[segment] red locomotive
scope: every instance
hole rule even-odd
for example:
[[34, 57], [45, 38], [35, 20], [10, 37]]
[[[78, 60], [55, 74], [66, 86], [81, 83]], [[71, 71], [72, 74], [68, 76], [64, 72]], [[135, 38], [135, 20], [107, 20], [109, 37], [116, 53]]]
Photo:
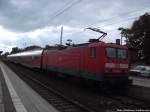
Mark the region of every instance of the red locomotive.
[[59, 49], [45, 49], [41, 50], [27, 51], [19, 53], [8, 55], [8, 59], [13, 62], [22, 64], [31, 68], [39, 68], [44, 70], [55, 71], [59, 73], [82, 78], [87, 79], [93, 80], [97, 82], [118, 83], [119, 81], [119, 84], [128, 82], [128, 59], [127, 54], [128, 50], [126, 46], [108, 43], [101, 42], [96, 39], [92, 39], [89, 43], [74, 45]]

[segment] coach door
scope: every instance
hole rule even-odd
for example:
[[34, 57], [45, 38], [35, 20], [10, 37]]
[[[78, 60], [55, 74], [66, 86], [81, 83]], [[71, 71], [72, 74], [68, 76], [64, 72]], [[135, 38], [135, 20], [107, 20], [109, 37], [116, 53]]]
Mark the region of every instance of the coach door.
[[43, 58], [42, 63], [42, 67], [43, 69], [47, 69], [48, 59], [48, 53], [46, 49], [43, 53], [42, 58]]

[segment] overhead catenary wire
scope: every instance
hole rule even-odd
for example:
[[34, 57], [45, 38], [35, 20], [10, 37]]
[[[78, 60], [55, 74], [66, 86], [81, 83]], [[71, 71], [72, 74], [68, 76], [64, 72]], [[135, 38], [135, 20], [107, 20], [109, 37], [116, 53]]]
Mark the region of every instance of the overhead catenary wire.
[[[62, 8], [53, 13], [50, 20], [52, 21], [57, 17], [62, 14], [66, 11], [73, 7], [75, 5], [81, 2], [82, 1], [84, 0], [72, 0], [74, 1], [70, 1], [64, 5], [66, 6]], [[116, 22], [117, 17], [118, 18], [120, 19], [120, 17], [124, 16], [122, 17], [127, 16], [133, 14], [142, 10], [140, 8], [139, 10], [135, 10], [128, 12], [122, 13], [116, 16], [114, 16], [110, 18], [102, 20], [97, 21], [102, 23], [100, 24], [106, 23], [107, 21], [108, 24], [100, 26], [98, 27], [104, 27], [115, 24], [116, 23], [108, 23], [108, 22], [113, 20], [114, 18]], [[144, 6], [142, 9], [143, 10], [150, 9], [148, 5], [148, 7]], [[137, 17], [133, 17], [129, 19], [127, 20], [130, 20], [135, 18]], [[91, 25], [87, 25], [90, 26], [95, 25], [93, 24], [89, 24]], [[120, 22], [119, 20], [119, 23], [123, 21], [122, 19]]]
[[121, 19], [115, 22], [106, 24], [104, 25], [98, 26], [98, 28], [106, 27], [111, 25], [115, 25], [119, 24], [123, 22], [127, 22], [131, 20], [133, 20], [137, 18], [138, 18], [138, 16], [136, 17], [132, 17]]
[[57, 10], [59, 11], [54, 12], [53, 17], [52, 15], [50, 20], [52, 21], [57, 17], [64, 13], [66, 11], [70, 9], [74, 6], [82, 1], [83, 0], [75, 0], [71, 2], [69, 2], [64, 8]]
[[[114, 16], [110, 18], [102, 20], [97, 21], [102, 23], [100, 24], [104, 24], [104, 25], [101, 25], [97, 28], [102, 28], [107, 26], [120, 24], [120, 23], [124, 22], [128, 22], [139, 17], [137, 13], [139, 12], [139, 13], [143, 11], [150, 10], [149, 6], [147, 7], [144, 6], [143, 8], [137, 10], [133, 10], [129, 12], [125, 12], [117, 15], [118, 16]], [[54, 16], [51, 16], [51, 21], [52, 21], [65, 12], [71, 8], [75, 5], [82, 1], [83, 0], [74, 0], [73, 2], [69, 2], [64, 8], [59, 10], [52, 15]], [[111, 23], [108, 22], [111, 21]], [[115, 21], [117, 22], [112, 22]], [[105, 24], [103, 23], [107, 23]], [[87, 27], [89, 27], [88, 25]], [[81, 32], [80, 30], [79, 32]], [[128, 18], [125, 18], [126, 17]]]
[[[71, 0], [73, 1], [68, 1], [70, 2], [66, 3], [64, 7], [60, 9], [53, 13], [50, 20], [52, 21], [57, 17], [62, 14], [66, 11], [73, 7], [75, 5], [81, 2], [82, 1], [84, 0]], [[118, 16], [114, 16], [110, 18], [102, 20], [97, 21], [99, 22], [103, 22], [101, 23], [111, 21], [114, 19], [120, 18], [122, 15], [124, 18], [124, 14], [126, 16], [133, 14], [142, 10], [150, 9], [149, 6], [150, 5], [146, 5], [144, 6], [143, 7], [143, 8], [136, 10], [138, 9], [129, 12], [125, 12], [117, 15]]]
[[[142, 9], [135, 10], [128, 12], [122, 13], [116, 16], [106, 19], [98, 21], [99, 23], [100, 21], [102, 25], [102, 23], [106, 23], [107, 21], [107, 24], [103, 25], [98, 27], [100, 27], [100, 28], [112, 25], [115, 25], [119, 23], [119, 25], [122, 21], [123, 22], [129, 21], [138, 17], [139, 16], [136, 16], [132, 15], [132, 14], [134, 14], [143, 10], [149, 9], [149, 7], [145, 7], [147, 8], [143, 7]], [[82, 1], [83, 0], [74, 0], [73, 2], [69, 2], [65, 8], [64, 6], [64, 8], [57, 11], [51, 18], [51, 20], [53, 20], [58, 16], [62, 14], [66, 11], [70, 9], [72, 7], [78, 3]], [[109, 23], [108, 22], [114, 20], [115, 18], [115, 21], [117, 22]], [[123, 15], [123, 17], [127, 16], [129, 17], [121, 19], [120, 19], [122, 17]], [[131, 15], [133, 16], [131, 17], [128, 15], [130, 15]], [[116, 20], [117, 19], [119, 18], [119, 19], [121, 20]]]
[[74, 6], [84, 0], [72, 0], [68, 2], [64, 5], [64, 7], [60, 9], [53, 13], [50, 17], [50, 21], [52, 21], [57, 17], [62, 14], [66, 11], [70, 9]]
[[[118, 16], [114, 16], [110, 18], [102, 20], [97, 21], [97, 23], [100, 22], [100, 24], [108, 23], [106, 25], [98, 26], [100, 27], [104, 27], [112, 25], [116, 23], [116, 24], [122, 22], [122, 21], [131, 20], [139, 17], [139, 16], [137, 13], [136, 16], [134, 13], [140, 12], [141, 11], [141, 12], [146, 10], [150, 10], [150, 8], [149, 7], [143, 8], [142, 9], [142, 10], [135, 10], [133, 11], [120, 14], [120, 16], [116, 15]], [[87, 26], [94, 26], [94, 24], [90, 24]], [[110, 22], [115, 21], [117, 22], [109, 23], [107, 22], [112, 21]], [[127, 15], [127, 18], [122, 18], [125, 17], [126, 17]], [[146, 12], [149, 13], [149, 12], [150, 11]], [[133, 14], [135, 15], [131, 15], [132, 14]]]
[[70, 5], [77, 0], [73, 0], [68, 2], [63, 6], [63, 7], [54, 12], [50, 15], [52, 17], [56, 15], [56, 13], [58, 13], [62, 11], [63, 9], [64, 11], [64, 8], [68, 7]]
[[[129, 17], [118, 20], [120, 21], [117, 20], [116, 22], [110, 23], [96, 27], [99, 28], [103, 28], [111, 25], [115, 25], [119, 24], [123, 22], [130, 22], [128, 21], [133, 20], [139, 18], [139, 16], [132, 16], [130, 17], [129, 15]], [[149, 13], [150, 13], [150, 11], [146, 12]], [[78, 33], [81, 32], [80, 30]], [[114, 30], [116, 30], [115, 28]]]
[[[137, 12], [141, 11], [148, 9], [150, 10], [150, 8], [148, 7], [144, 8], [142, 8], [142, 10], [141, 9], [132, 11], [130, 12], [128, 12], [120, 14], [120, 18], [119, 16], [114, 16], [110, 18], [103, 20], [104, 21], [100, 23], [102, 24], [107, 22], [107, 24], [102, 25], [98, 26], [94, 26], [93, 24], [90, 26], [89, 24], [87, 27], [91, 26], [89, 27], [92, 27], [92, 25], [97, 28], [103, 28], [111, 25], [115, 25], [126, 22], [130, 22], [132, 20], [139, 18], [139, 15], [135, 15], [129, 16], [127, 15], [130, 15]], [[125, 18], [121, 18], [120, 19], [121, 15], [127, 16], [129, 17]], [[107, 21], [114, 21], [112, 19], [115, 19], [115, 21], [115, 22], [108, 23]], [[79, 31], [74, 33], [78, 33], [83, 32], [83, 30], [81, 30]], [[115, 18], [119, 18], [119, 20], [116, 20]], [[80, 29], [85, 29], [85, 26], [82, 28]], [[149, 11], [146, 13], [150, 13]], [[115, 30], [117, 29], [112, 29]]]
[[[103, 24], [105, 25], [100, 25], [99, 27], [101, 28], [112, 25], [120, 24], [122, 22], [127, 22], [133, 19], [137, 18], [137, 16], [135, 17], [133, 17], [134, 16], [133, 13], [134, 14], [141, 11], [141, 10], [145, 10], [150, 8], [145, 6], [143, 8], [136, 10], [134, 10], [132, 11], [119, 14], [116, 16], [114, 16], [110, 18], [102, 20], [97, 21], [102, 23], [100, 24]], [[70, 9], [74, 6], [84, 0], [73, 0], [71, 1], [70, 1], [64, 5], [64, 7], [60, 9], [53, 13], [50, 17], [50, 21], [53, 21], [59, 16]], [[117, 21], [112, 23], [113, 20]], [[128, 16], [127, 18], [123, 18], [124, 17], [125, 17]], [[109, 23], [107, 22], [111, 21], [111, 23]], [[122, 16], [123, 19], [121, 19]], [[119, 17], [119, 20], [116, 19], [118, 19]], [[105, 23], [106, 23], [108, 24], [104, 24]], [[132, 15], [132, 17], [130, 16]]]
[[144, 10], [148, 9], [149, 11], [150, 9], [150, 5], [149, 7], [140, 9], [141, 10], [136, 10], [129, 12], [122, 13], [117, 15], [118, 16], [114, 16], [110, 18], [98, 21], [99, 22], [105, 22], [110, 21], [114, 19], [116, 19], [122, 17], [128, 16], [141, 11]]

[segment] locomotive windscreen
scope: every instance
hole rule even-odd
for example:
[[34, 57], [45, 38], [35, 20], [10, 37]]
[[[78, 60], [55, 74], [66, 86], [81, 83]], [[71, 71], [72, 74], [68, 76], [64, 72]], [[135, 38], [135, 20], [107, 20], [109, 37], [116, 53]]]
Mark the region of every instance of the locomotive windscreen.
[[109, 58], [114, 58], [123, 59], [127, 59], [127, 50], [118, 48], [106, 48], [106, 57]]
[[127, 59], [127, 51], [123, 49], [117, 49], [117, 58], [120, 59]]

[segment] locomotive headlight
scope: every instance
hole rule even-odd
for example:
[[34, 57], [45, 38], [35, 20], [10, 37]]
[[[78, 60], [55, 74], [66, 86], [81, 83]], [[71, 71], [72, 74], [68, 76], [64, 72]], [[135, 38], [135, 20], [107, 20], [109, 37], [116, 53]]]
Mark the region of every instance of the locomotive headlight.
[[120, 68], [128, 68], [128, 64], [120, 64]]
[[128, 68], [128, 64], [121, 64], [109, 63], [105, 63], [105, 68]]
[[105, 68], [115, 68], [115, 64], [113, 63], [105, 63]]

